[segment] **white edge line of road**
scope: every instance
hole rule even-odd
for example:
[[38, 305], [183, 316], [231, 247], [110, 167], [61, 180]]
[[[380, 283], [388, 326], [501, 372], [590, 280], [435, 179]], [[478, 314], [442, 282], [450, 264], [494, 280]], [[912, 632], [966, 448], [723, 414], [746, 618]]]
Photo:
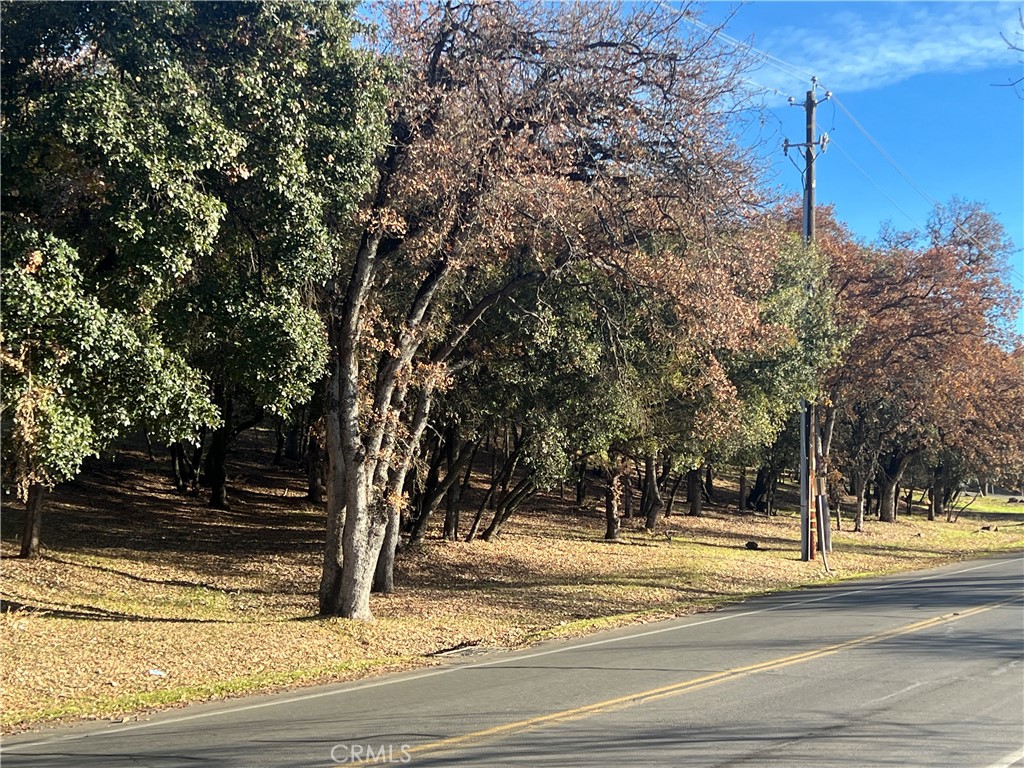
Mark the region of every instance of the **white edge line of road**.
[[1015, 752], [1004, 757], [998, 761], [986, 767], [987, 768], [1009, 768], [1019, 761], [1024, 760], [1024, 747]]
[[[572, 644], [526, 654], [517, 654], [500, 659], [432, 670], [414, 674], [388, 678], [361, 684], [359, 682], [330, 690], [313, 692], [240, 706], [146, 722], [119, 728], [80, 734], [68, 734], [52, 738], [17, 744], [0, 749], [0, 754], [69, 741], [121, 734], [132, 731], [255, 710], [354, 692], [471, 669], [493, 666], [535, 658], [680, 630], [834, 599], [981, 570], [1004, 564], [1006, 559], [1001, 558], [995, 561], [951, 572], [943, 572], [926, 576], [889, 582], [873, 586], [794, 601], [738, 613], [732, 613], [692, 622], [578, 644]], [[985, 768], [1007, 768], [1024, 754], [1023, 750]]]

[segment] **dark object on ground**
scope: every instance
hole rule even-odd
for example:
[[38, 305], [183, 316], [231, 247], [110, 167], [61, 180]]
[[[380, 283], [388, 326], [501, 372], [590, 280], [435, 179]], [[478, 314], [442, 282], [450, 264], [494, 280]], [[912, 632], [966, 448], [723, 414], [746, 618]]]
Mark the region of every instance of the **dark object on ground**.
[[745, 545], [746, 548], [750, 550], [757, 550], [761, 548], [757, 541], [748, 541]]

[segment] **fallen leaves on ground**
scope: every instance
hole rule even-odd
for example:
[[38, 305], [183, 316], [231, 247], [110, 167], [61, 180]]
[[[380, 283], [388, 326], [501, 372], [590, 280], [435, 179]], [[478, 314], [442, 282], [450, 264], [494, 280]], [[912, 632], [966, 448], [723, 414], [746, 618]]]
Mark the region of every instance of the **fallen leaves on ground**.
[[[380, 672], [443, 662], [446, 649], [519, 647], [546, 638], [584, 634], [599, 628], [707, 610], [744, 596], [858, 575], [924, 567], [983, 552], [1024, 547], [1024, 529], [1015, 526], [980, 534], [975, 520], [954, 524], [905, 517], [894, 525], [871, 524], [865, 533], [835, 532], [830, 576], [819, 562], [800, 562], [796, 517], [744, 517], [717, 507], [701, 518], [672, 516], [653, 535], [628, 522], [619, 543], [604, 542], [600, 510], [571, 511], [557, 496], [539, 497], [493, 542], [445, 542], [435, 539], [400, 556], [395, 594], [373, 597], [374, 623], [315, 617], [324, 513], [302, 501], [297, 475], [263, 468], [259, 483], [249, 479], [229, 513], [207, 510], [200, 498], [175, 495], [157, 469], [138, 460], [72, 484], [53, 497], [44, 530], [45, 556], [37, 561], [16, 560], [16, 542], [6, 537], [2, 545], [4, 613], [0, 617], [3, 730], [78, 718], [121, 717], [165, 706], [296, 685], [349, 680]], [[18, 507], [6, 503], [5, 516]]]

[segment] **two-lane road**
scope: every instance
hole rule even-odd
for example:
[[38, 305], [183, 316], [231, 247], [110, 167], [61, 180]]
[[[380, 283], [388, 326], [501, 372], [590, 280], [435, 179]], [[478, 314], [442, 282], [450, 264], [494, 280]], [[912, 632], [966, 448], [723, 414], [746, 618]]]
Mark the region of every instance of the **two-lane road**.
[[441, 766], [528, 765], [589, 768], [607, 765], [680, 766], [937, 766], [991, 768], [1024, 765], [1024, 560], [1019, 554], [899, 576], [846, 584], [754, 600], [711, 614], [603, 633], [580, 641], [554, 643], [518, 653], [498, 653], [455, 661], [448, 666], [357, 683], [194, 707], [154, 716], [150, 721], [105, 727], [87, 726], [6, 738], [0, 757], [3, 768], [226, 767], [330, 767], [375, 758], [378, 763]]

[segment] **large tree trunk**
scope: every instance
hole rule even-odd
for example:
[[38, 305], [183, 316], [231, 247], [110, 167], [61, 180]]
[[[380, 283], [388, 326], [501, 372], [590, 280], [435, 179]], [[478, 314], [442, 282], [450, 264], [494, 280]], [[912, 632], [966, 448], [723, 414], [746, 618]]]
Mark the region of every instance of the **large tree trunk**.
[[687, 474], [687, 494], [689, 505], [689, 509], [688, 514], [692, 516], [702, 516], [703, 489], [701, 476], [703, 471], [699, 468], [689, 470]]
[[[331, 322], [331, 340], [336, 356], [329, 385], [326, 411], [337, 414], [340, 439], [327, 441], [338, 453], [343, 466], [344, 523], [342, 527], [342, 563], [340, 585], [335, 603], [320, 608], [322, 613], [360, 620], [371, 620], [370, 595], [375, 581], [385, 586], [393, 579], [391, 571], [379, 572], [377, 568], [390, 523], [396, 525], [406, 475], [426, 423], [432, 390], [431, 381], [423, 382], [414, 417], [403, 427], [401, 422], [409, 380], [399, 377], [418, 349], [417, 333], [433, 294], [447, 272], [447, 262], [439, 265], [423, 285], [410, 311], [395, 347], [398, 352], [381, 360], [372, 411], [376, 418], [368, 429], [362, 422], [362, 392], [360, 382], [360, 342], [363, 314], [371, 285], [380, 241], [378, 235], [365, 235], [357, 254], [341, 311]], [[393, 567], [393, 553], [385, 555], [384, 569]], [[340, 515], [337, 498], [328, 515]]]
[[229, 441], [229, 428], [227, 424], [213, 431], [206, 459], [205, 476], [210, 488], [209, 508], [224, 510], [229, 509], [226, 484], [226, 465], [227, 449]]
[[378, 507], [370, 508], [365, 491], [365, 481], [358, 471], [353, 473], [351, 467], [346, 467], [346, 474], [357, 474], [355, 478], [346, 479], [346, 496], [348, 511], [342, 536], [343, 564], [337, 613], [346, 619], [369, 620], [373, 618], [370, 606], [370, 597], [376, 573], [377, 562], [384, 539], [387, 521], [387, 512]]
[[[413, 416], [407, 419], [406, 396], [416, 377], [411, 374], [414, 360], [426, 338], [424, 327], [435, 295], [451, 272], [452, 263], [446, 255], [439, 255], [421, 283], [401, 325], [397, 328], [389, 351], [379, 356], [372, 396], [368, 398], [359, 374], [363, 348], [364, 316], [374, 282], [378, 259], [388, 255], [380, 252], [382, 232], [366, 230], [358, 248], [341, 306], [331, 306], [331, 344], [337, 363], [327, 399], [328, 409], [337, 411], [340, 439], [335, 446], [344, 465], [345, 511], [342, 532], [342, 567], [338, 598], [334, 604], [321, 607], [321, 612], [353, 619], [371, 619], [370, 594], [376, 574], [379, 583], [386, 583], [388, 577], [376, 571], [389, 521], [395, 521], [409, 467], [417, 451], [428, 418], [433, 388], [444, 371], [447, 359], [477, 321], [494, 305], [525, 285], [540, 281], [544, 273], [533, 272], [510, 279], [503, 287], [484, 296], [461, 319], [451, 324], [451, 333], [424, 358], [426, 377], [417, 383], [419, 395]], [[375, 204], [384, 205], [387, 194], [386, 174], [382, 174]], [[394, 560], [386, 554], [382, 568], [391, 569]], [[462, 226], [472, 217], [467, 214], [456, 226]], [[335, 506], [327, 515], [340, 515], [340, 509]]]
[[[325, 551], [319, 591], [319, 611], [321, 615], [335, 615], [340, 608], [341, 580], [343, 565], [342, 539], [346, 515], [344, 465], [341, 448], [341, 436], [337, 402], [328, 397], [328, 406], [324, 418], [324, 438], [327, 463], [326, 474], [327, 509]], [[328, 393], [337, 391], [337, 360], [332, 362], [331, 376], [328, 385]]]
[[606, 525], [605, 540], [612, 541], [618, 540], [621, 528], [620, 503], [622, 492], [621, 480], [623, 473], [623, 468], [620, 462], [613, 462], [609, 470], [609, 480], [605, 495], [605, 509]]
[[34, 558], [40, 555], [40, 542], [42, 518], [45, 497], [48, 490], [42, 485], [34, 483], [29, 485], [27, 493], [24, 528], [21, 541], [20, 558]]
[[664, 508], [664, 504], [659, 487], [656, 462], [656, 457], [652, 453], [645, 458], [645, 472], [646, 514], [646, 529], [654, 532], [659, 516]]
[[879, 479], [879, 520], [883, 522], [895, 522], [898, 487], [913, 455], [897, 451], [892, 454], [882, 466]]
[[[332, 316], [328, 326], [333, 353], [325, 401], [328, 455], [333, 477], [341, 482], [340, 488], [329, 494], [325, 566], [320, 588], [320, 614], [371, 620], [369, 600], [376, 564], [384, 534], [383, 525], [378, 524], [366, 493], [366, 450], [361, 441], [359, 363], [361, 317], [372, 282], [380, 238], [366, 235], [360, 244], [340, 312]], [[340, 557], [333, 551], [335, 543], [331, 538], [340, 535]]]
[[855, 509], [854, 532], [862, 532], [864, 529], [864, 524], [866, 504], [866, 479], [863, 473], [858, 471], [853, 471], [852, 476], [853, 491], [855, 498]]

